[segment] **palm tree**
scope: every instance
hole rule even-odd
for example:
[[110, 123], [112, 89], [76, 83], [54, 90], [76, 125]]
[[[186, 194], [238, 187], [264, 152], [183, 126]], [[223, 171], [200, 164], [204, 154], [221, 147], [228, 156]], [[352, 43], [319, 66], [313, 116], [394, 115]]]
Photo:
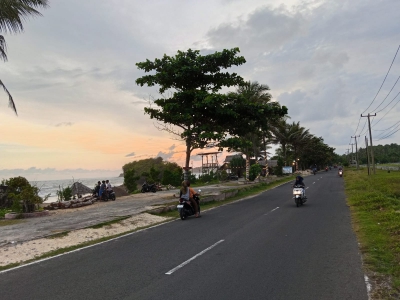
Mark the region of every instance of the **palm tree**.
[[[239, 137], [238, 137], [242, 142], [240, 147], [233, 147], [233, 151], [242, 152], [246, 157], [246, 178], [249, 178], [250, 162], [250, 157], [260, 157], [263, 152], [264, 154], [264, 159], [267, 160], [266, 145], [266, 141], [270, 136], [269, 132], [265, 132], [258, 127], [253, 130]], [[232, 93], [233, 97], [238, 96], [245, 98], [249, 103], [266, 104], [270, 106], [279, 106], [278, 102], [271, 102], [272, 97], [269, 91], [270, 89], [267, 85], [261, 84], [256, 81], [252, 82], [249, 81], [240, 86], [237, 88], [236, 92]], [[269, 122], [270, 120], [265, 119], [265, 122]]]
[[[0, 32], [20, 33], [24, 30], [22, 22], [26, 17], [31, 16], [41, 16], [41, 13], [36, 8], [46, 8], [48, 5], [48, 0], [8, 0], [6, 1], [2, 0], [0, 3]], [[5, 39], [3, 35], [0, 35], [0, 57], [3, 61], [7, 61], [7, 48]], [[13, 99], [11, 95], [1, 80], [0, 79], [0, 84], [9, 97], [9, 105], [17, 115], [17, 112], [15, 104]]]

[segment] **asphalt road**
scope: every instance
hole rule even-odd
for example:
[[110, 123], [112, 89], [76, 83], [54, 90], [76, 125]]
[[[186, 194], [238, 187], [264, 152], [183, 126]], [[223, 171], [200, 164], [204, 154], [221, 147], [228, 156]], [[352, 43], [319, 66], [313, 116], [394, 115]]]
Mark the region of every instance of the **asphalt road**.
[[350, 213], [345, 201], [343, 180], [333, 171], [305, 177], [308, 201], [303, 207], [297, 208], [292, 198], [291, 186], [287, 184], [263, 193], [258, 196], [204, 212], [202, 218], [175, 221], [89, 248], [11, 271], [0, 273], [0, 299], [208, 299], [368, 299], [356, 238], [351, 227]]

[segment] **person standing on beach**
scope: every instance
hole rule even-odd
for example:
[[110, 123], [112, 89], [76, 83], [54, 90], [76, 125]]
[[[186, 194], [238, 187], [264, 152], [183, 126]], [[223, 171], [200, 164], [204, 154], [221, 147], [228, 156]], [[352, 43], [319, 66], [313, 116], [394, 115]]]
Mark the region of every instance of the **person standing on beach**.
[[106, 185], [104, 180], [103, 180], [101, 185], [100, 188], [100, 189], [99, 195], [100, 199], [103, 193], [106, 189]]
[[101, 183], [99, 180], [97, 184], [95, 187], [94, 191], [94, 195], [98, 198], [100, 197], [100, 189]]

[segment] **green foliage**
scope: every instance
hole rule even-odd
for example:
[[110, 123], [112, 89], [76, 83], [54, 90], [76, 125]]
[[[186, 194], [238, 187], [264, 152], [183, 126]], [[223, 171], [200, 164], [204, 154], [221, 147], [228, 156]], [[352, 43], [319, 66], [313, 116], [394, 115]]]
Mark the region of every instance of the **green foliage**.
[[[379, 272], [374, 275], [381, 281], [387, 281], [381, 288], [388, 289], [388, 293], [397, 291], [400, 292], [400, 215], [400, 172], [395, 172], [388, 173], [377, 169], [376, 175], [368, 176], [365, 169], [358, 170], [350, 169], [346, 169], [344, 173], [345, 187], [346, 194], [352, 213], [352, 219], [357, 228], [356, 232], [362, 246], [361, 248], [364, 258], [364, 264], [372, 273]], [[398, 297], [392, 297], [386, 296], [378, 299], [398, 299]], [[390, 280], [386, 279], [390, 276]]]
[[57, 190], [56, 195], [57, 193], [58, 201], [67, 201], [72, 199], [72, 188], [69, 186], [66, 187], [66, 188], [59, 186], [59, 190]]
[[149, 183], [160, 182], [165, 185], [171, 184], [172, 186], [180, 185], [182, 180], [181, 181], [182, 168], [177, 164], [173, 162], [166, 162], [160, 157], [152, 158], [135, 161], [125, 164], [122, 168], [125, 175], [128, 170], [134, 169], [136, 174], [142, 174], [134, 181], [143, 181], [145, 180]]
[[274, 175], [281, 176], [283, 175], [283, 172], [282, 167], [284, 166], [284, 162], [282, 157], [278, 157], [277, 164], [277, 166], [273, 168], [274, 170]]
[[163, 177], [161, 183], [164, 185], [171, 185], [176, 187], [180, 186], [183, 179], [182, 177], [182, 173], [181, 169], [178, 171], [172, 171], [168, 169], [167, 168], [164, 172]]
[[219, 178], [222, 182], [223, 181], [227, 180], [228, 176], [228, 172], [227, 174], [226, 170], [222, 170], [219, 175], [221, 177]]
[[[391, 163], [400, 163], [400, 145], [395, 143], [391, 143], [393, 144], [379, 145], [373, 146], [374, 158], [375, 162], [379, 162], [380, 164]], [[358, 153], [359, 163], [362, 164], [367, 164], [367, 156], [365, 147], [359, 147], [364, 144], [359, 140], [359, 145], [357, 155]], [[349, 156], [347, 155], [341, 155], [341, 161], [349, 161]]]
[[134, 192], [137, 188], [137, 180], [139, 180], [140, 176], [135, 176], [135, 171], [134, 169], [130, 169], [124, 172], [124, 185], [130, 193]]
[[[223, 138], [226, 132], [226, 123], [233, 118], [236, 111], [231, 109], [236, 107], [231, 104], [232, 99], [226, 95], [217, 94], [222, 88], [243, 84], [243, 79], [235, 73], [222, 72], [225, 69], [245, 63], [244, 57], [238, 55], [240, 49], [234, 48], [230, 50], [225, 50], [206, 55], [200, 55], [200, 51], [196, 50], [180, 51], [173, 57], [165, 55], [161, 59], [149, 60], [135, 64], [147, 73], [154, 72], [150, 75], [146, 75], [136, 80], [137, 84], [141, 86], [151, 86], [158, 85], [160, 94], [171, 90], [170, 98], [162, 97], [154, 101], [155, 106], [145, 107], [145, 113], [149, 115], [151, 119], [155, 119], [166, 125], [162, 129], [177, 135], [186, 142], [186, 156], [185, 167], [189, 167], [190, 154], [193, 149], [203, 148], [212, 140], [217, 141]], [[180, 128], [180, 132], [174, 130], [172, 125]]]
[[17, 210], [14, 212], [32, 212], [35, 208], [35, 204], [39, 204], [43, 202], [43, 200], [38, 194], [40, 189], [35, 186], [32, 186], [26, 178], [22, 177], [14, 177], [7, 180], [3, 180], [2, 184], [8, 186], [7, 193], [7, 197], [12, 200], [13, 209]]
[[12, 210], [5, 208], [0, 208], [0, 219], [5, 217], [5, 214], [11, 211], [12, 211]]
[[262, 168], [259, 164], [254, 164], [250, 166], [249, 176], [249, 180], [252, 181], [253, 181], [257, 178], [256, 177], [260, 175]]

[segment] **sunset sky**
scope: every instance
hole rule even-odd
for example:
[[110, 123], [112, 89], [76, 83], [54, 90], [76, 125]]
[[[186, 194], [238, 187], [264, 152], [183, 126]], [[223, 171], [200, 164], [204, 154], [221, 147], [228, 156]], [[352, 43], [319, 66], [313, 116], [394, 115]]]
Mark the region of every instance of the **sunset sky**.
[[[149, 1], [113, 0], [49, 0], [49, 9], [41, 10], [43, 17], [30, 18], [24, 23], [25, 31], [21, 34], [4, 34], [7, 43], [8, 63], [1, 62], [0, 77], [14, 98], [18, 112], [18, 116], [9, 108], [7, 95], [0, 91], [0, 179], [21, 175], [31, 180], [54, 179], [77, 177], [118, 176], [124, 164], [133, 160], [159, 156], [182, 165], [184, 160], [183, 143], [156, 129], [153, 123], [143, 110], [151, 97], [159, 97], [157, 89], [137, 86], [134, 81], [145, 73], [136, 68], [135, 63], [168, 55], [175, 55], [178, 50], [197, 49], [206, 54], [238, 46], [248, 63], [233, 69], [247, 80], [257, 81], [270, 87], [273, 98], [289, 108], [290, 121], [297, 121], [342, 154], [349, 148], [350, 137], [356, 135], [366, 136], [365, 118], [359, 119], [361, 113], [378, 112], [373, 124], [374, 144], [399, 143], [400, 132], [379, 141], [390, 131], [381, 131], [395, 125], [399, 120], [400, 105], [396, 106], [400, 87], [396, 85], [388, 96], [389, 92], [400, 75], [400, 55], [396, 58], [383, 86], [379, 90], [400, 44], [399, 0], [280, 1], [264, 0], [206, 0], [200, 1], [168, 0]], [[193, 165], [199, 166], [198, 153], [202, 150], [194, 150]]]

